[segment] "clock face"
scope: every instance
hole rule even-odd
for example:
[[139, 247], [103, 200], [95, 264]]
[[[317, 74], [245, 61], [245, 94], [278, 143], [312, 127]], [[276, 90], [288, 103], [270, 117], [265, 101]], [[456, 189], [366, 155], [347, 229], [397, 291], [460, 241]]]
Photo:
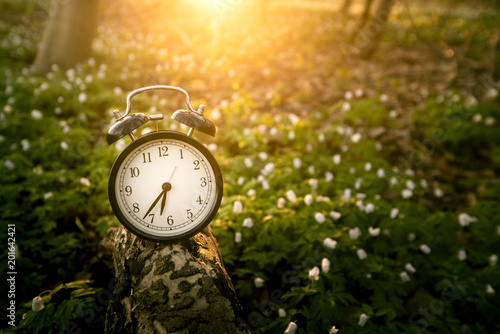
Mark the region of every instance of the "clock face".
[[178, 132], [162, 131], [148, 134], [134, 141], [118, 156], [111, 170], [108, 192], [112, 208], [120, 222], [129, 230], [142, 238], [154, 241], [178, 241], [193, 236], [207, 226], [214, 217], [221, 202], [223, 186], [220, 169], [215, 159], [205, 146], [194, 139]]

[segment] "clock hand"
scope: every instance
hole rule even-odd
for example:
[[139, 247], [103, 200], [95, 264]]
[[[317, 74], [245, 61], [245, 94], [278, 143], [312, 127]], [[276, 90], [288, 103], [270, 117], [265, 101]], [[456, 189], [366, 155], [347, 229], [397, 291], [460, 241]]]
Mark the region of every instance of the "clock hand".
[[160, 194], [155, 200], [148, 210], [144, 217], [143, 218], [144, 220], [147, 216], [155, 206], [162, 196], [164, 197], [166, 196], [166, 192], [164, 189]]
[[167, 183], [164, 183], [162, 187], [163, 187], [163, 195], [164, 195], [162, 200], [161, 207], [160, 215], [164, 214], [163, 213], [163, 212], [166, 202], [167, 193], [170, 189], [171, 191], [171, 184], [169, 182], [165, 182]]

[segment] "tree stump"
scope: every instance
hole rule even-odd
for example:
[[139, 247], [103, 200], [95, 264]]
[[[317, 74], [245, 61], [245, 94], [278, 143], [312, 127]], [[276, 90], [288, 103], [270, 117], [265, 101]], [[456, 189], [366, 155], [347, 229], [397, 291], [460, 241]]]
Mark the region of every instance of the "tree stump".
[[137, 237], [121, 227], [116, 234], [114, 240], [113, 259], [116, 276], [114, 293], [107, 310], [105, 328], [106, 333], [238, 333], [245, 331], [238, 328], [237, 318], [241, 308], [229, 276], [226, 272], [219, 252], [217, 243], [209, 227], [188, 240], [179, 243], [169, 244], [150, 242]]

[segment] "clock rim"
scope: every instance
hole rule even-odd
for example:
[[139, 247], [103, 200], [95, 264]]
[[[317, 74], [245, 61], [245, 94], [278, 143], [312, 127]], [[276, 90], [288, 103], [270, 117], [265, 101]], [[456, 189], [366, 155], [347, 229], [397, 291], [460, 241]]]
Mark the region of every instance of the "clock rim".
[[[170, 243], [179, 242], [190, 238], [199, 233], [208, 226], [216, 215], [221, 204], [223, 192], [223, 182], [221, 170], [215, 158], [209, 150], [202, 143], [191, 137], [179, 132], [167, 130], [148, 133], [138, 138], [132, 142], [118, 155], [113, 164], [110, 171], [108, 183], [108, 196], [113, 212], [119, 221], [128, 231], [141, 238], [155, 242]], [[117, 175], [124, 160], [138, 147], [148, 142], [159, 139], [172, 139], [181, 141], [192, 146], [196, 149], [206, 158], [214, 173], [216, 200], [210, 211], [201, 224], [198, 224], [196, 228], [174, 237], [158, 236], [154, 234], [144, 232], [136, 227], [125, 216], [119, 206], [115, 190], [117, 179]]]

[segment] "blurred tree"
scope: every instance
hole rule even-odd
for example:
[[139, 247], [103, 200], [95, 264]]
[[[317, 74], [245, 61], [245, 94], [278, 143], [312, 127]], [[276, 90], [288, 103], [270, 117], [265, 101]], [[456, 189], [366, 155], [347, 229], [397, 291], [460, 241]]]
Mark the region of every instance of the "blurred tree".
[[493, 62], [492, 79], [495, 83], [500, 84], [500, 30], [497, 30], [494, 35], [493, 40], [495, 44], [493, 60]]
[[[363, 35], [364, 40], [360, 48], [360, 56], [366, 59], [370, 58], [374, 53], [379, 44], [392, 7], [395, 1], [396, 0], [380, 0], [374, 14], [371, 17], [368, 22], [368, 13], [364, 14], [367, 21], [360, 29], [355, 32], [358, 38]], [[372, 2], [371, 0], [367, 0], [366, 5], [369, 6]]]
[[33, 65], [34, 69], [42, 73], [46, 73], [50, 70], [52, 65], [56, 64], [63, 68], [70, 68], [90, 57], [91, 53], [91, 44], [96, 31], [97, 23], [97, 18], [98, 0], [53, 0], [50, 17], [47, 23], [39, 49]]

